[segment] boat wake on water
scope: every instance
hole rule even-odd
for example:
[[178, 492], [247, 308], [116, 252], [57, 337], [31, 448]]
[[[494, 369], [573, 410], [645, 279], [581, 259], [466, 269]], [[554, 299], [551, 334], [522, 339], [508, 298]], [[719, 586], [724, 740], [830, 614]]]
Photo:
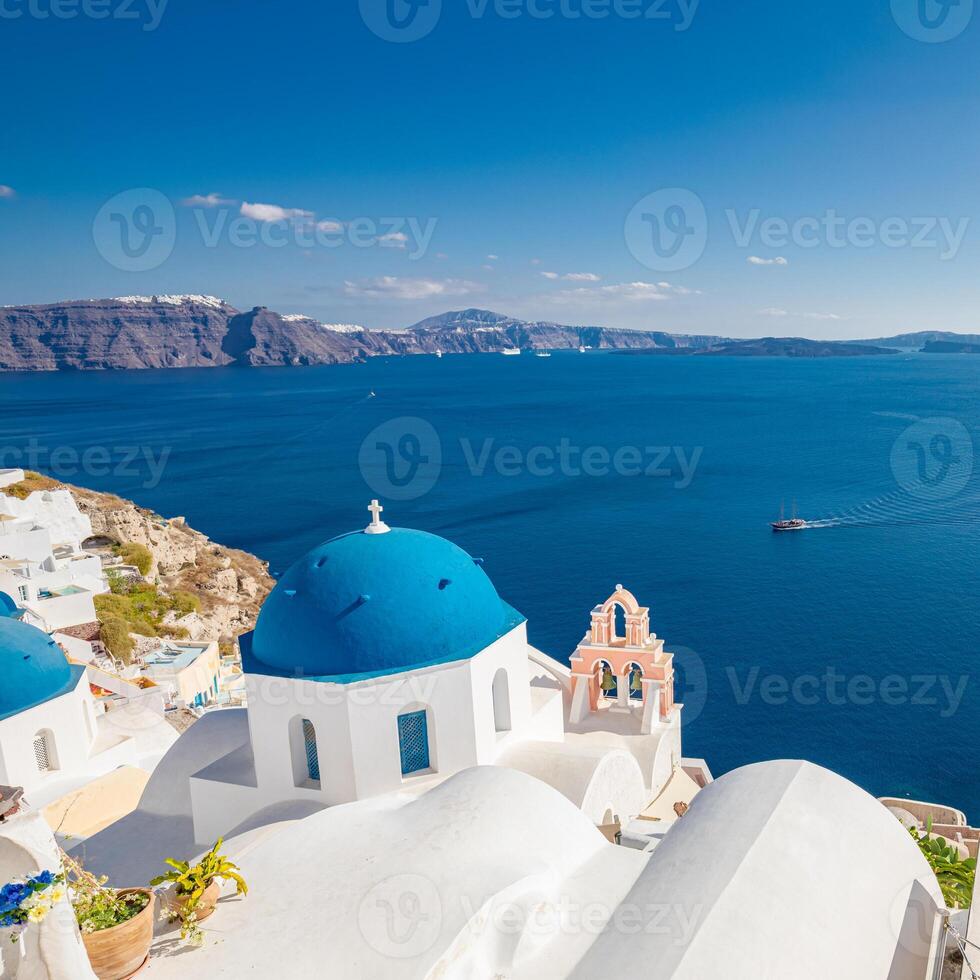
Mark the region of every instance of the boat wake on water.
[[878, 526], [951, 525], [971, 525], [980, 520], [980, 492], [965, 492], [948, 499], [932, 500], [920, 498], [906, 491], [899, 490], [855, 505], [830, 516], [807, 522], [807, 529], [874, 527]]

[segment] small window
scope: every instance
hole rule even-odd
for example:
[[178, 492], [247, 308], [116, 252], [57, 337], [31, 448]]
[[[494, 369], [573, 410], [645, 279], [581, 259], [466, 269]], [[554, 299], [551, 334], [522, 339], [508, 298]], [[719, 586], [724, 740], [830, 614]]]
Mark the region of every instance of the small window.
[[497, 672], [492, 683], [492, 699], [496, 733], [511, 731], [511, 717], [509, 691], [509, 681], [507, 672], [505, 668], [500, 668]]
[[41, 773], [51, 772], [53, 768], [50, 749], [47, 735], [43, 732], [38, 734], [34, 737], [33, 744], [33, 749], [38, 771]]
[[312, 722], [307, 719], [303, 719], [302, 727], [309, 779], [315, 782], [320, 782], [320, 771], [315, 727]]
[[425, 710], [399, 715], [398, 720], [398, 728], [402, 775], [405, 776], [429, 769], [430, 763], [427, 716]]
[[28, 587], [24, 585], [20, 585], [18, 589], [19, 596], [21, 601], [26, 602], [29, 598], [29, 594]]

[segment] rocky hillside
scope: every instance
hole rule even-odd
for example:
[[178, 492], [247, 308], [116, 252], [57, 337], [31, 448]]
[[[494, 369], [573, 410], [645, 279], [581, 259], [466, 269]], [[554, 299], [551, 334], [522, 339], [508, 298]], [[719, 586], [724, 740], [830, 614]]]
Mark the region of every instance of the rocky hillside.
[[145, 546], [152, 556], [152, 563], [144, 578], [157, 584], [164, 594], [189, 593], [197, 598], [200, 610], [178, 617], [170, 613], [167, 625], [187, 632], [192, 639], [230, 640], [239, 634], [253, 628], [262, 603], [274, 584], [266, 564], [251, 554], [217, 544], [201, 533], [189, 527], [181, 516], [166, 519], [128, 500], [72, 485], [63, 484], [32, 474], [23, 488], [15, 486], [4, 492], [15, 492], [61, 487], [69, 488], [83, 513], [89, 517], [95, 537], [104, 548], [131, 543]]
[[448, 353], [496, 352], [508, 347], [519, 347], [523, 349], [576, 349], [581, 346], [597, 349], [648, 349], [703, 348], [723, 340], [718, 337], [676, 335], [662, 332], [615, 329], [596, 326], [571, 326], [545, 321], [523, 321], [485, 310], [471, 309], [439, 315], [423, 320], [408, 329], [408, 333], [415, 338], [421, 352], [429, 352], [439, 348]]
[[508, 347], [570, 349], [584, 346], [603, 349], [705, 347], [720, 338], [676, 336], [672, 334], [521, 321], [485, 310], [466, 310], [431, 318], [402, 331], [374, 331], [359, 327], [326, 325], [305, 316], [283, 316], [261, 306], [242, 313], [218, 298], [203, 296], [135, 296], [101, 300], [75, 301], [50, 305], [0, 308], [0, 371], [46, 371], [241, 366], [291, 366], [349, 363], [383, 355], [496, 352]]

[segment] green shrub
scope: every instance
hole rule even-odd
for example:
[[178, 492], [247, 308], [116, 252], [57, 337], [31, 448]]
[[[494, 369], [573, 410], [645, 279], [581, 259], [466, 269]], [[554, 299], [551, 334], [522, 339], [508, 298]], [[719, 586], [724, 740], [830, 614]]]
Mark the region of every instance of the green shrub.
[[135, 644], [130, 634], [129, 624], [123, 619], [115, 616], [109, 616], [101, 620], [100, 635], [102, 642], [113, 657], [128, 665], [132, 660]]
[[190, 592], [179, 590], [173, 593], [170, 597], [170, 605], [172, 610], [180, 617], [194, 613], [199, 612], [201, 608], [201, 603], [199, 597]]
[[974, 858], [961, 859], [958, 849], [939, 836], [932, 836], [932, 821], [930, 817], [924, 836], [914, 828], [909, 828], [911, 833], [936, 876], [948, 908], [953, 909], [959, 908], [965, 909], [970, 907], [973, 893], [977, 862]]
[[115, 550], [125, 563], [135, 566], [142, 576], [146, 576], [152, 567], [153, 557], [150, 551], [143, 545], [133, 542], [129, 542], [118, 546]]

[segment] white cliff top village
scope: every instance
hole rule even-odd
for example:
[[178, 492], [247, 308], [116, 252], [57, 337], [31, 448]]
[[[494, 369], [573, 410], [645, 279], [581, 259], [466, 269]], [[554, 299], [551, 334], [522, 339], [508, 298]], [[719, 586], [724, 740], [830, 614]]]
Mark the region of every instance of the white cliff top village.
[[[263, 606], [254, 630], [240, 637], [245, 707], [212, 706], [155, 761], [137, 807], [80, 840], [62, 842], [91, 871], [119, 887], [146, 886], [170, 858], [193, 861], [219, 838], [248, 881], [247, 897], [225, 896], [205, 928], [204, 947], [188, 951], [173, 940], [174, 927], [163, 920], [143, 973], [147, 978], [271, 976], [441, 980], [662, 978], [752, 980], [923, 980], [940, 975], [947, 920], [940, 884], [910, 833], [887, 807], [838, 775], [802, 761], [768, 761], [713, 778], [706, 762], [682, 755], [683, 705], [676, 700], [674, 657], [651, 627], [650, 611], [622, 584], [582, 616], [584, 635], [567, 665], [529, 645], [525, 617], [498, 594], [482, 562], [437, 535], [387, 525], [375, 500], [368, 526], [315, 547], [284, 574]], [[0, 783], [25, 787], [28, 803], [44, 803], [38, 769], [74, 769], [76, 784], [102, 754], [143, 738], [149, 755], [154, 725], [136, 702], [130, 730], [113, 742], [95, 711], [83, 664], [69, 662], [44, 629], [8, 602], [0, 619]], [[92, 978], [78, 933], [53, 916], [24, 931], [22, 954], [4, 950], [6, 978]], [[0, 825], [0, 884], [57, 866], [55, 843], [37, 812], [26, 808]], [[904, 801], [903, 818], [918, 825], [936, 811], [974, 857], [977, 842], [962, 813]], [[973, 931], [959, 912], [958, 932]]]

